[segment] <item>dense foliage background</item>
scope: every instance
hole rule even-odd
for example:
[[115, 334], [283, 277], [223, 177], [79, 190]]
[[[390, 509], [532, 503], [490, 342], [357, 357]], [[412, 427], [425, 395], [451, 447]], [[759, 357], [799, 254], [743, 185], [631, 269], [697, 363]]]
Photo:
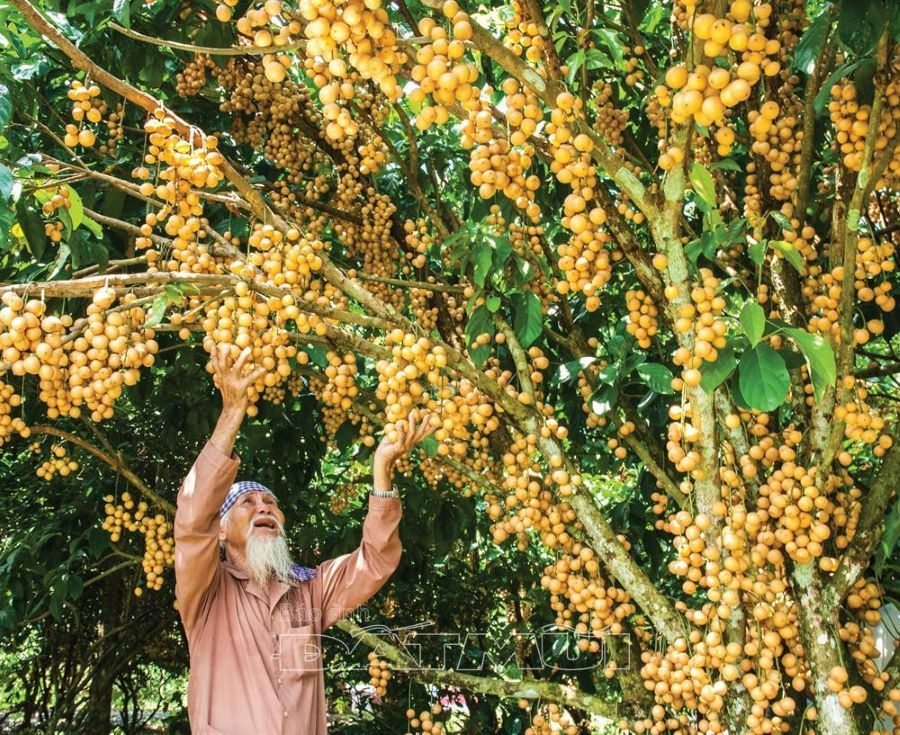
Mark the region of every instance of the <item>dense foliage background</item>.
[[[338, 631], [348, 647], [327, 646], [329, 699], [335, 733], [420, 732], [430, 727], [425, 710], [448, 732], [859, 733], [896, 727], [898, 663], [880, 610], [898, 597], [897, 411], [898, 333], [896, 274], [900, 10], [891, 0], [841, 2], [649, 0], [473, 3], [364, 0], [85, 2], [0, 1], [0, 491], [0, 730], [31, 733], [188, 732], [185, 705], [187, 650], [173, 604], [170, 528], [176, 489], [215, 422], [219, 401], [204, 369], [210, 343], [249, 344], [269, 373], [253, 390], [254, 409], [238, 440], [243, 472], [277, 490], [298, 562], [311, 565], [355, 547], [360, 536], [373, 442], [416, 405], [436, 411], [445, 424], [403, 469], [402, 567], [368, 607]], [[428, 667], [412, 666], [402, 646], [417, 644]], [[466, 635], [446, 658], [445, 639], [428, 633]], [[366, 685], [362, 710], [351, 703], [354, 685]]]

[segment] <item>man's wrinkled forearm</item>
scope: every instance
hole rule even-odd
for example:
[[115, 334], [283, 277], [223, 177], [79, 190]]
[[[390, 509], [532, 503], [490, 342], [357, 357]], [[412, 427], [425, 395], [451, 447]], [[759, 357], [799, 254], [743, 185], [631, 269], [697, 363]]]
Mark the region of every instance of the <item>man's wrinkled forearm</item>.
[[226, 456], [231, 456], [238, 432], [246, 412], [246, 407], [238, 406], [225, 406], [222, 411], [209, 441]]
[[392, 489], [393, 469], [394, 460], [380, 455], [376, 452], [374, 456], [373, 467], [373, 489], [378, 492], [386, 492]]

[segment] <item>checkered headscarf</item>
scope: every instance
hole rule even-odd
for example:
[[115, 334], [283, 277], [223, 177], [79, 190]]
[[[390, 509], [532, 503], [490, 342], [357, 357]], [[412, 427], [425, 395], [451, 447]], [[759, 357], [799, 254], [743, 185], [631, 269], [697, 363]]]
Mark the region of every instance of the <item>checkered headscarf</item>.
[[275, 497], [275, 495], [270, 489], [255, 481], [250, 480], [248, 481], [242, 481], [232, 484], [220, 509], [220, 518], [224, 516], [238, 500], [242, 496], [251, 492], [265, 492]]

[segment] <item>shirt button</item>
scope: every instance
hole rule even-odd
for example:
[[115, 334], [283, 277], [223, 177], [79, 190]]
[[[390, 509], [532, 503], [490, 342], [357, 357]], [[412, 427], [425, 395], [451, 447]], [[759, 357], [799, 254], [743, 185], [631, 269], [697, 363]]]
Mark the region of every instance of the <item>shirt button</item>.
[[277, 678], [277, 682], [279, 685], [282, 684], [282, 678], [278, 677], [280, 678]]
[[283, 715], [286, 719], [288, 716], [288, 711], [286, 710], [284, 710]]

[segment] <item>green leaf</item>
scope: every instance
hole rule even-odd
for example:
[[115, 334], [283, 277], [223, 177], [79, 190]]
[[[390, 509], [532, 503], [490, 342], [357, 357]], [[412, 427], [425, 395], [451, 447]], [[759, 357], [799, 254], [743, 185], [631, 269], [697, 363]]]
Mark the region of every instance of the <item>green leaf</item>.
[[497, 296], [489, 296], [486, 301], [486, 307], [490, 313], [496, 313], [499, 308], [501, 303], [501, 299]]
[[145, 321], [145, 326], [149, 328], [158, 326], [162, 321], [164, 317], [166, 309], [170, 302], [167, 294], [161, 292], [152, 302], [148, 317]]
[[764, 260], [767, 243], [765, 240], [760, 240], [749, 245], [747, 249], [749, 257], [757, 266], [761, 266]]
[[532, 292], [526, 292], [514, 314], [514, 331], [521, 346], [527, 349], [540, 335], [543, 328], [543, 323], [540, 298]]
[[690, 168], [690, 180], [693, 188], [696, 193], [711, 209], [716, 207], [716, 198], [715, 185], [712, 176], [703, 164], [695, 161]]
[[800, 369], [806, 363], [804, 356], [799, 352], [782, 348], [777, 350], [785, 362], [788, 371]]
[[507, 237], [497, 236], [491, 236], [490, 239], [493, 249], [493, 267], [495, 271], [501, 271], [505, 265], [513, 249], [512, 243]]
[[597, 374], [598, 381], [608, 385], [614, 385], [618, 382], [620, 375], [620, 368], [618, 363], [614, 363], [601, 368]]
[[790, 232], [794, 232], [794, 228], [790, 221], [781, 211], [769, 211], [769, 216], [776, 222], [781, 229]]
[[86, 228], [99, 239], [102, 239], [103, 235], [103, 230], [100, 224], [91, 218], [85, 215], [83, 218], [82, 224]]
[[576, 360], [561, 364], [557, 372], [550, 381], [551, 385], [557, 386], [575, 379], [584, 368], [595, 362], [598, 358], [589, 356], [585, 356]]
[[466, 323], [465, 332], [469, 345], [473, 342], [478, 335], [485, 333], [494, 334], [494, 327], [490, 314], [485, 305], [481, 305], [474, 310]]
[[493, 259], [493, 252], [489, 242], [485, 239], [481, 239], [476, 246], [474, 253], [474, 262], [473, 281], [479, 288], [483, 288], [485, 281], [487, 275], [490, 271]]
[[73, 230], [78, 228], [82, 223], [84, 219], [84, 209], [82, 200], [79, 194], [70, 186], [66, 184], [65, 188], [68, 192], [70, 205], [68, 209], [69, 215], [71, 219]]
[[750, 342], [751, 347], [756, 345], [762, 337], [765, 329], [765, 313], [762, 307], [754, 301], [750, 301], [745, 304], [740, 313], [739, 319], [743, 330]]
[[22, 229], [28, 247], [35, 259], [40, 259], [44, 253], [49, 240], [45, 233], [43, 219], [34, 205], [34, 199], [23, 197], [17, 202], [16, 213], [17, 220]]
[[831, 22], [831, 15], [830, 10], [826, 8], [807, 28], [796, 47], [791, 65], [791, 69], [795, 71], [801, 71], [805, 74], [811, 74], [827, 37]]
[[885, 25], [884, 9], [880, 0], [845, 0], [840, 4], [841, 10], [837, 24], [838, 35], [845, 46], [852, 50], [856, 54], [862, 56], [866, 55], [873, 51], [881, 32]]
[[473, 349], [470, 346], [469, 353], [471, 360], [476, 367], [481, 367], [490, 355], [492, 347], [490, 343], [479, 346]]
[[579, 70], [583, 65], [586, 58], [586, 54], [584, 49], [579, 49], [567, 58], [566, 63], [568, 67], [568, 73], [566, 77], [566, 81], [570, 85], [574, 82]]
[[650, 4], [649, 0], [630, 0], [631, 12], [633, 18], [638, 25], [643, 18]]
[[827, 386], [836, 384], [837, 374], [834, 353], [829, 343], [822, 337], [797, 328], [790, 328], [785, 330], [796, 342], [804, 356], [808, 366], [813, 387], [816, 401], [820, 401]]
[[700, 368], [702, 376], [700, 385], [707, 393], [711, 393], [731, 375], [737, 365], [735, 351], [732, 345], [728, 345], [718, 351], [717, 358], [714, 362], [708, 362], [704, 361]]
[[887, 515], [885, 519], [884, 531], [875, 552], [875, 568], [876, 574], [881, 575], [884, 569], [885, 563], [892, 554], [898, 540], [900, 540], [900, 501], [895, 501], [891, 510]]
[[730, 158], [725, 158], [711, 164], [710, 168], [713, 170], [726, 170], [740, 173], [744, 170], [737, 162]]
[[113, 0], [113, 9], [112, 7], [113, 16], [119, 23], [127, 28], [130, 28], [130, 0]]
[[799, 272], [802, 273], [805, 263], [803, 257], [795, 247], [790, 242], [780, 240], [769, 241], [769, 245], [783, 255], [786, 260]]
[[591, 411], [596, 414], [602, 416], [609, 412], [615, 405], [619, 396], [619, 389], [614, 386], [603, 386], [593, 393], [589, 402]]
[[615, 62], [616, 68], [621, 69], [624, 67], [624, 44], [620, 36], [614, 31], [608, 28], [602, 28], [593, 32], [609, 52]]
[[645, 363], [637, 366], [636, 371], [652, 390], [661, 394], [670, 394], [674, 393], [671, 384], [673, 377], [672, 372], [665, 365], [658, 363]]
[[303, 351], [308, 354], [311, 362], [322, 369], [328, 366], [327, 351], [321, 346], [314, 344], [308, 344], [303, 347]]
[[15, 211], [5, 202], [0, 199], [0, 252], [8, 250], [10, 246], [10, 237], [12, 224], [15, 220]]
[[428, 436], [419, 443], [419, 445], [422, 449], [429, 457], [433, 457], [437, 455], [438, 447], [437, 439], [433, 436]]
[[182, 305], [184, 298], [184, 292], [183, 287], [189, 284], [167, 284], [163, 289], [170, 304]]
[[592, 48], [587, 51], [584, 67], [588, 70], [604, 69], [612, 66], [612, 61], [608, 56], [598, 49]]
[[739, 364], [739, 384], [741, 393], [750, 406], [760, 411], [772, 411], [783, 403], [790, 387], [790, 377], [783, 358], [771, 347], [765, 343], [759, 343], [751, 350], [745, 352]]
[[81, 596], [84, 587], [84, 583], [82, 578], [78, 576], [71, 576], [69, 580], [69, 594], [72, 599], [76, 600]]
[[9, 199], [12, 193], [15, 182], [15, 180], [11, 170], [6, 166], [0, 162], [0, 199], [5, 200]]
[[814, 108], [817, 116], [823, 113], [827, 105], [830, 98], [830, 91], [832, 86], [841, 79], [847, 76], [861, 67], [869, 67], [874, 73], [875, 63], [874, 59], [866, 57], [840, 66], [826, 79], [814, 100]]
[[475, 365], [480, 367], [490, 354], [491, 347], [490, 344], [482, 345], [478, 347], [473, 347], [476, 337], [483, 333], [487, 333], [493, 336], [495, 331], [493, 322], [491, 318], [490, 314], [485, 305], [481, 305], [473, 311], [468, 320], [465, 329], [465, 334], [469, 348], [469, 353], [472, 360]]
[[12, 101], [9, 88], [0, 82], [0, 132], [4, 131], [11, 119], [12, 111]]
[[348, 420], [343, 422], [335, 433], [335, 443], [338, 449], [342, 450], [347, 448], [357, 436], [357, 427], [350, 421]]
[[47, 277], [47, 280], [54, 280], [58, 274], [62, 271], [71, 255], [71, 250], [69, 246], [63, 243], [60, 246], [57, 253], [57, 257]]

